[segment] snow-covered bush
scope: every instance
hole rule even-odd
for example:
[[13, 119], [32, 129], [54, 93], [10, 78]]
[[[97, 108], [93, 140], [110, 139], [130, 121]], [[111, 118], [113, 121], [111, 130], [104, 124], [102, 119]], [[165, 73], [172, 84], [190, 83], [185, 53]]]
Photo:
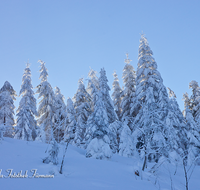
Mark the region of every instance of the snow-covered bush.
[[51, 142], [51, 148], [48, 152], [49, 155], [44, 159], [43, 158], [43, 163], [49, 164], [50, 163], [54, 163], [52, 164], [57, 165], [58, 163], [58, 159], [59, 147], [56, 141], [55, 140], [54, 138]]
[[105, 158], [109, 159], [112, 155], [112, 150], [110, 148], [109, 143], [110, 143], [109, 139], [107, 135], [105, 135], [103, 139], [101, 138], [97, 138], [97, 137], [93, 139], [92, 139], [87, 148], [87, 150], [86, 157], [90, 157], [98, 159], [105, 159]]

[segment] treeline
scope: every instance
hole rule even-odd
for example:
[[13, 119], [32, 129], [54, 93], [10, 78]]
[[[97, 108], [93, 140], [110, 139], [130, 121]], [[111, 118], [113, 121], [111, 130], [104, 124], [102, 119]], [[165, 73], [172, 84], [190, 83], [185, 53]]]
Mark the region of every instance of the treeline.
[[79, 85], [77, 91], [72, 99], [68, 98], [65, 105], [64, 97], [58, 87], [54, 91], [47, 79], [48, 75], [47, 69], [44, 62], [39, 60], [41, 65], [40, 72], [40, 78], [41, 82], [37, 87], [37, 92], [39, 101], [38, 110], [31, 81], [31, 74], [30, 65], [28, 64], [24, 71], [21, 88], [19, 95], [21, 98], [16, 114], [17, 120], [15, 124], [14, 119], [14, 102], [16, 93], [10, 83], [6, 81], [4, 85], [0, 90], [0, 112], [1, 136], [10, 137], [29, 141], [38, 140], [49, 143], [53, 140], [58, 143], [63, 142], [68, 142], [81, 148], [86, 149], [86, 157], [93, 157], [99, 159], [109, 158], [114, 154], [129, 157], [137, 155], [143, 160], [143, 171], [148, 162], [158, 162], [162, 156], [171, 161], [181, 159], [187, 164], [192, 163], [200, 164], [199, 156], [200, 154], [200, 88], [195, 80], [190, 82], [189, 86], [192, 90], [192, 94], [190, 98], [187, 93], [183, 96], [185, 109], [182, 113], [177, 102], [175, 93], [168, 87], [168, 93], [166, 88], [163, 84], [163, 79], [157, 69], [157, 64], [152, 56], [153, 52], [150, 48], [146, 37], [142, 35], [140, 41], [137, 70], [136, 72], [131, 64], [127, 54], [123, 71], [123, 81], [124, 87], [120, 88], [118, 76], [115, 71], [113, 75], [114, 79], [112, 89], [112, 96], [110, 97], [108, 82], [105, 69], [102, 68], [98, 77], [97, 72], [91, 69], [88, 75], [87, 87], [85, 87], [82, 77], [79, 81]]

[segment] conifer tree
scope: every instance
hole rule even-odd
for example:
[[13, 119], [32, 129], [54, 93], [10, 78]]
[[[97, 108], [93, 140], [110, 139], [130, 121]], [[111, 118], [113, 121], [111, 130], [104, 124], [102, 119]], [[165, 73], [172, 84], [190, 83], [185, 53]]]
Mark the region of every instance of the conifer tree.
[[117, 153], [119, 152], [119, 148], [120, 138], [122, 125], [121, 121], [117, 120], [115, 121], [109, 125], [109, 131], [108, 135], [110, 140], [110, 148], [111, 148], [113, 153]]
[[125, 63], [126, 63], [123, 70], [123, 73], [122, 78], [123, 76], [124, 89], [121, 94], [122, 98], [121, 105], [122, 110], [121, 114], [121, 118], [122, 122], [126, 120], [128, 122], [128, 126], [131, 127], [130, 124], [131, 121], [133, 116], [135, 116], [135, 112], [133, 110], [131, 113], [131, 107], [135, 106], [133, 104], [135, 96], [135, 72], [133, 66], [129, 63], [133, 60], [130, 60], [128, 57], [128, 53], [126, 54], [127, 58], [125, 59]]
[[[197, 121], [196, 123], [192, 114], [191, 104], [192, 104], [190, 99], [189, 98], [188, 93], [184, 93], [186, 94], [183, 94], [184, 108], [184, 114], [186, 122], [187, 138], [187, 143], [186, 150], [187, 154], [186, 156], [187, 160], [187, 164], [190, 165], [194, 164], [194, 163], [199, 165], [200, 163], [200, 158], [199, 160], [200, 152], [200, 137], [198, 125]], [[197, 84], [195, 81], [193, 84]], [[192, 97], [194, 98], [193, 94], [192, 96]]]
[[189, 85], [189, 88], [193, 89], [192, 90], [192, 94], [190, 98], [190, 106], [191, 104], [190, 109], [192, 110], [192, 114], [194, 118], [194, 120], [198, 123], [196, 124], [200, 125], [200, 88], [197, 82], [195, 81], [191, 81]]
[[114, 77], [113, 86], [112, 90], [113, 89], [112, 97], [114, 105], [115, 111], [119, 119], [120, 119], [122, 110], [121, 105], [121, 96], [122, 90], [119, 84], [119, 80], [117, 75], [115, 71], [113, 75]]
[[169, 93], [169, 99], [170, 109], [172, 109], [174, 113], [177, 117], [179, 122], [179, 124], [181, 124], [185, 122], [184, 119], [183, 115], [176, 100], [176, 96], [174, 92], [168, 87]]
[[88, 74], [89, 79], [88, 80], [87, 91], [90, 94], [91, 98], [90, 104], [91, 106], [91, 110], [93, 113], [94, 109], [94, 106], [97, 100], [96, 99], [96, 94], [99, 90], [99, 83], [97, 75], [97, 72], [92, 69], [91, 69]]
[[38, 98], [42, 98], [40, 102], [39, 103], [38, 113], [40, 118], [38, 120], [38, 125], [40, 126], [41, 130], [40, 135], [43, 141], [47, 142], [48, 144], [53, 138], [53, 131], [54, 125], [53, 121], [55, 121], [55, 97], [54, 92], [50, 84], [47, 80], [48, 75], [47, 70], [45, 66], [45, 62], [44, 62], [40, 60], [39, 61], [41, 65], [40, 74], [41, 83], [37, 86], [37, 93], [39, 94]]
[[197, 101], [199, 94], [200, 96], [200, 91], [199, 86], [197, 81], [194, 80], [189, 83], [189, 88], [192, 89], [192, 94], [190, 98], [191, 103], [191, 107], [190, 107], [193, 111], [193, 109], [198, 103], [198, 101]]
[[74, 141], [76, 126], [76, 120], [75, 118], [76, 112], [74, 108], [73, 102], [70, 97], [69, 99], [68, 97], [67, 101], [66, 112], [66, 127], [65, 132], [64, 141], [67, 142], [75, 144]]
[[17, 112], [17, 126], [15, 132], [15, 138], [18, 139], [26, 140], [28, 141], [35, 140], [35, 139], [37, 135], [37, 124], [35, 118], [36, 115], [37, 117], [36, 104], [36, 100], [34, 96], [34, 93], [33, 88], [31, 82], [31, 74], [30, 65], [28, 62], [23, 75], [21, 88], [19, 96], [23, 97], [21, 98]]
[[177, 154], [181, 155], [184, 151], [186, 154], [187, 150], [187, 146], [188, 142], [187, 136], [187, 132], [185, 123], [185, 119], [182, 114], [178, 104], [176, 100], [176, 96], [174, 92], [169, 88], [168, 87], [169, 93], [169, 100], [168, 113], [166, 118], [167, 130], [165, 128], [165, 136], [168, 140], [170, 143], [170, 148], [174, 150], [176, 154]]
[[55, 89], [55, 119], [54, 124], [55, 122], [54, 129], [54, 137], [57, 142], [59, 142], [63, 140], [65, 128], [66, 126], [65, 120], [67, 116], [66, 115], [66, 106], [64, 101], [65, 99], [64, 97], [61, 93], [60, 89], [57, 86]]
[[187, 91], [184, 95], [183, 93], [183, 99], [182, 99], [184, 102], [184, 106], [183, 115], [185, 116], [186, 115], [185, 111], [186, 113], [186, 108], [190, 109], [191, 105], [190, 99], [188, 94]]
[[76, 126], [76, 130], [75, 134], [74, 143], [78, 146], [82, 146], [81, 144], [83, 143], [84, 135], [85, 133], [87, 120], [91, 112], [90, 102], [91, 98], [87, 91], [86, 91], [85, 87], [83, 83], [83, 79], [82, 77], [79, 81], [79, 86], [77, 91], [73, 98], [74, 102], [74, 107], [76, 111], [76, 122], [77, 120]]
[[126, 123], [127, 122], [123, 122], [123, 125], [122, 130], [120, 136], [119, 151], [119, 155], [126, 157], [130, 157], [134, 155], [135, 148], [133, 139], [132, 134], [130, 129]]
[[55, 139], [53, 138], [51, 142], [51, 148], [48, 152], [48, 156], [44, 159], [43, 158], [43, 163], [49, 164], [50, 163], [55, 164], [53, 165], [57, 165], [58, 163], [58, 159], [59, 147]]
[[91, 83], [94, 84], [94, 85], [98, 91], [99, 89], [99, 83], [97, 75], [97, 72], [95, 70], [91, 69], [90, 70], [88, 74], [89, 79], [90, 78], [88, 85], [87, 90], [91, 96], [91, 90], [92, 92], [91, 87], [91, 85], [90, 87]]
[[3, 86], [0, 90], [0, 122], [1, 128], [4, 128], [4, 136], [7, 137], [12, 137], [13, 130], [12, 128], [14, 124], [14, 108], [15, 110], [14, 101], [15, 100], [17, 99], [15, 97], [17, 96], [16, 93], [11, 85], [8, 81], [6, 81]]
[[97, 159], [101, 159], [110, 158], [112, 155], [112, 151], [110, 147], [110, 142], [109, 135], [108, 135], [110, 132], [108, 126], [109, 125], [108, 118], [103, 99], [101, 91], [99, 91], [96, 95], [97, 101], [94, 107], [94, 111], [90, 116], [88, 119], [87, 125], [86, 138], [87, 142], [86, 157], [92, 157]]
[[166, 145], [165, 138], [162, 133], [164, 127], [163, 122], [163, 116], [166, 115], [165, 110], [168, 104], [168, 95], [166, 89], [162, 83], [162, 79], [159, 72], [157, 70], [157, 65], [153, 57], [152, 58], [153, 53], [150, 48], [148, 44], [147, 39], [142, 34], [140, 41], [138, 63], [136, 82], [136, 87], [137, 105], [140, 105], [139, 113], [137, 115], [134, 121], [135, 128], [142, 129], [142, 134], [139, 130], [138, 133], [135, 137], [138, 141], [136, 145], [138, 149], [144, 149], [145, 157], [145, 163], [148, 155], [149, 161], [157, 161], [159, 157], [159, 154], [162, 154], [163, 149]]
[[106, 72], [103, 67], [100, 72], [99, 83], [100, 90], [102, 95], [102, 100], [104, 103], [108, 118], [108, 122], [111, 123], [112, 123], [116, 120], [118, 119], [115, 110], [114, 112], [114, 107], [113, 102], [111, 98], [109, 93], [110, 89], [110, 88], [107, 83], [108, 81], [106, 76]]
[[192, 165], [194, 163], [200, 165], [200, 135], [197, 129], [197, 127], [196, 122], [195, 122], [190, 109], [187, 106], [185, 113], [186, 111], [186, 117], [185, 117], [187, 122], [186, 127], [187, 125], [187, 139], [188, 137], [187, 148], [188, 149], [187, 152], [188, 152], [187, 159], [188, 165]]
[[[138, 61], [138, 65], [136, 81], [136, 100], [135, 105], [139, 106], [139, 111], [133, 122], [134, 130], [134, 141], [136, 141], [136, 147], [143, 157], [144, 160], [143, 169], [146, 167], [147, 161], [158, 161], [161, 156], [165, 156], [168, 157], [170, 152], [174, 151], [174, 146], [172, 142], [176, 143], [180, 142], [173, 141], [174, 136], [171, 135], [176, 134], [174, 125], [168, 126], [176, 120], [176, 125], [178, 132], [181, 128], [182, 122], [179, 118], [178, 114], [174, 114], [178, 109], [175, 103], [172, 105], [170, 104], [166, 88], [163, 84], [163, 81], [160, 74], [157, 69], [157, 65], [153, 57], [152, 58], [153, 53], [150, 48], [147, 40], [142, 34], [140, 41]], [[182, 141], [178, 146], [181, 146]]]

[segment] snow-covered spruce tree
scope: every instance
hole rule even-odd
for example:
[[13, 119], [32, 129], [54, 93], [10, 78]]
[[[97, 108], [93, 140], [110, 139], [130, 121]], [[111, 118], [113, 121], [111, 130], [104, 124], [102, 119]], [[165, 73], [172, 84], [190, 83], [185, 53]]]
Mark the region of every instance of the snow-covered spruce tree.
[[87, 92], [88, 90], [90, 95], [91, 95], [91, 91], [90, 86], [91, 83], [95, 85], [96, 89], [100, 90], [99, 89], [99, 83], [97, 75], [97, 72], [95, 70], [91, 69], [90, 70], [88, 74], [89, 79], [90, 77], [90, 82], [88, 83]]
[[119, 84], [119, 80], [117, 75], [115, 70], [113, 75], [114, 77], [113, 85], [112, 89], [113, 89], [112, 97], [114, 105], [114, 108], [117, 115], [120, 121], [120, 119], [122, 110], [121, 107], [121, 96], [122, 90]]
[[[192, 114], [191, 103], [191, 101], [188, 95], [188, 93], [184, 93], [186, 94], [183, 94], [184, 108], [184, 114], [186, 122], [187, 138], [187, 147], [186, 145], [187, 150], [186, 151], [187, 155], [185, 155], [187, 159], [187, 163], [188, 165], [197, 164], [199, 165], [200, 163], [200, 158], [198, 158], [200, 155], [200, 137], [197, 122], [194, 121], [194, 118]], [[194, 84], [196, 83], [197, 84], [195, 81]]]
[[170, 146], [174, 151], [175, 152], [169, 153], [174, 155], [177, 154], [176, 156], [177, 158], [184, 153], [184, 155], [187, 151], [188, 141], [187, 136], [186, 123], [182, 113], [176, 100], [176, 96], [174, 92], [169, 88], [168, 87], [169, 93], [169, 102], [168, 113], [166, 119], [167, 129], [165, 129], [164, 133], [166, 137], [170, 142]]
[[[174, 150], [171, 141], [173, 140], [175, 132], [173, 131], [169, 132], [168, 125], [166, 121], [169, 111], [171, 111], [171, 116], [170, 120], [174, 118], [173, 115], [175, 111], [170, 105], [168, 96], [166, 88], [163, 84], [163, 81], [160, 74], [157, 70], [157, 65], [153, 57], [152, 58], [153, 53], [150, 48], [147, 39], [142, 34], [140, 41], [138, 63], [136, 82], [136, 100], [135, 104], [139, 106], [139, 111], [135, 118], [133, 123], [134, 129], [134, 141], [136, 141], [136, 147], [144, 160], [143, 169], [146, 167], [147, 161], [156, 161], [162, 156], [168, 157], [170, 153]], [[178, 120], [177, 125], [177, 130], [179, 130], [179, 121]], [[175, 130], [175, 127], [170, 129]], [[174, 138], [177, 139], [177, 137]]]
[[184, 117], [186, 115], [185, 111], [186, 113], [186, 108], [189, 108], [190, 110], [190, 106], [191, 104], [190, 99], [188, 94], [187, 91], [184, 95], [183, 93], [183, 98], [182, 99], [184, 102], [184, 108], [183, 113]]
[[99, 83], [100, 90], [102, 95], [102, 100], [104, 103], [105, 108], [107, 113], [108, 118], [108, 122], [111, 123], [112, 123], [116, 120], [118, 120], [116, 112], [114, 111], [114, 107], [113, 102], [111, 98], [109, 93], [110, 89], [110, 88], [107, 83], [108, 81], [106, 76], [106, 72], [103, 67], [100, 72]]
[[43, 159], [43, 163], [49, 164], [50, 163], [54, 163], [52, 164], [57, 165], [58, 163], [58, 159], [59, 147], [55, 139], [53, 138], [51, 142], [51, 148], [48, 152], [48, 156], [47, 157]]
[[169, 93], [169, 99], [170, 109], [173, 110], [174, 113], [178, 119], [177, 124], [178, 122], [181, 126], [185, 122], [184, 119], [183, 115], [176, 100], [176, 96], [174, 92], [168, 87]]
[[135, 98], [135, 72], [133, 67], [130, 63], [131, 61], [128, 57], [128, 53], [126, 54], [127, 58], [125, 59], [125, 63], [126, 63], [123, 70], [123, 77], [122, 75], [124, 85], [124, 89], [121, 94], [122, 98], [121, 105], [122, 112], [121, 113], [121, 120], [122, 122], [126, 120], [128, 122], [128, 126], [131, 127], [130, 124], [131, 120], [132, 122], [132, 117], [136, 114], [133, 110], [131, 114], [131, 109], [134, 105], [133, 106], [133, 102]]
[[100, 90], [96, 95], [96, 99], [97, 99], [96, 103], [94, 107], [94, 112], [89, 116], [87, 124], [86, 139], [88, 143], [88, 145], [86, 151], [86, 157], [92, 157], [97, 159], [101, 159], [110, 158], [112, 155], [112, 151], [110, 147], [110, 142], [109, 135], [108, 135], [110, 132], [108, 126], [109, 125], [108, 118], [103, 99], [103, 96]]
[[192, 114], [194, 118], [194, 119], [197, 123], [199, 127], [200, 125], [200, 88], [197, 82], [195, 81], [191, 81], [189, 84], [189, 88], [193, 89], [192, 90], [192, 94], [190, 98], [190, 109], [192, 110]]
[[187, 139], [188, 137], [187, 150], [188, 153], [187, 158], [187, 164], [190, 165], [195, 164], [193, 163], [200, 165], [200, 135], [198, 131], [197, 132], [196, 122], [195, 122], [190, 109], [187, 107], [185, 110], [185, 116], [187, 124], [186, 123], [187, 129]]
[[123, 122], [122, 130], [120, 134], [119, 151], [119, 155], [126, 157], [130, 157], [134, 155], [134, 152], [136, 148], [135, 148], [133, 140], [132, 133], [130, 129], [126, 123], [126, 121]]
[[63, 143], [65, 143], [65, 149], [63, 154], [63, 158], [61, 164], [59, 172], [61, 174], [63, 173], [63, 169], [65, 157], [68, 147], [69, 143], [74, 144], [75, 131], [76, 127], [76, 123], [75, 114], [76, 116], [75, 110], [73, 105], [73, 101], [69, 98], [67, 100], [66, 113], [65, 124], [66, 126], [65, 131], [64, 138], [62, 142]]
[[48, 143], [50, 143], [53, 138], [53, 132], [55, 117], [55, 97], [54, 92], [50, 84], [47, 80], [48, 75], [47, 70], [45, 66], [45, 62], [44, 62], [40, 60], [39, 61], [41, 65], [40, 74], [41, 83], [37, 86], [37, 93], [39, 94], [38, 99], [42, 98], [40, 102], [39, 103], [38, 114], [40, 118], [38, 120], [38, 124], [40, 127], [40, 138], [44, 141]]
[[67, 101], [66, 112], [66, 127], [65, 131], [64, 140], [66, 142], [70, 142], [68, 143], [74, 144], [74, 140], [76, 127], [76, 119], [75, 117], [76, 113], [74, 107], [73, 102], [70, 97], [69, 99], [68, 97]]
[[14, 118], [14, 111], [15, 107], [14, 104], [14, 100], [16, 100], [15, 96], [16, 97], [17, 96], [16, 93], [11, 85], [8, 81], [6, 81], [3, 86], [0, 90], [0, 122], [1, 128], [4, 128], [4, 136], [7, 137], [13, 137], [12, 134], [13, 134]]
[[76, 130], [75, 135], [74, 142], [77, 146], [82, 147], [83, 145], [84, 134], [85, 134], [87, 120], [91, 112], [91, 108], [90, 104], [91, 98], [87, 91], [86, 92], [85, 86], [83, 82], [83, 78], [79, 79], [79, 86], [77, 91], [73, 98], [75, 111], [76, 111], [76, 119], [77, 123], [76, 124]]
[[66, 121], [65, 123], [66, 117], [66, 106], [64, 101], [65, 99], [63, 95], [61, 93], [60, 89], [57, 87], [55, 87], [55, 116], [54, 120], [55, 118], [54, 124], [55, 122], [54, 129], [54, 137], [57, 142], [59, 142], [63, 140], [65, 128], [66, 128]]
[[14, 138], [19, 139], [30, 141], [35, 139], [37, 135], [37, 123], [35, 119], [35, 116], [37, 116], [36, 105], [36, 100], [34, 96], [34, 93], [31, 81], [31, 74], [30, 65], [28, 62], [24, 72], [22, 79], [22, 83], [21, 88], [19, 95], [21, 98], [18, 109], [17, 110], [17, 125], [15, 129], [15, 134]]
[[[145, 161], [148, 155], [149, 161], [158, 161], [160, 155], [162, 155], [164, 150], [164, 146], [166, 146], [165, 139], [162, 133], [164, 126], [163, 121], [164, 123], [164, 118], [167, 114], [165, 109], [168, 105], [168, 95], [166, 89], [163, 84], [160, 74], [157, 70], [157, 65], [153, 57], [152, 58], [153, 53], [150, 48], [148, 44], [147, 39], [142, 34], [140, 41], [138, 61], [138, 65], [136, 81], [136, 91], [137, 105], [140, 105], [139, 113], [137, 115], [134, 121], [134, 125], [138, 132], [135, 137], [137, 140], [136, 148], [140, 150], [144, 149], [145, 155]], [[140, 131], [141, 128], [142, 134]]]
[[119, 151], [119, 146], [120, 138], [122, 127], [122, 122], [118, 120], [115, 121], [109, 125], [109, 134], [108, 134], [110, 141], [110, 148], [111, 148], [113, 153], [118, 153]]
[[97, 75], [97, 72], [92, 69], [91, 69], [88, 74], [89, 79], [88, 80], [87, 91], [90, 94], [91, 98], [91, 103], [90, 101], [91, 108], [92, 113], [94, 110], [94, 106], [96, 102], [96, 96], [95, 96], [99, 89], [99, 83]]
[[197, 101], [198, 96], [200, 95], [200, 91], [199, 87], [198, 82], [193, 80], [193, 82], [192, 80], [189, 84], [189, 88], [192, 89], [192, 94], [190, 98], [191, 104], [190, 110], [191, 109], [192, 109], [196, 106], [198, 102]]

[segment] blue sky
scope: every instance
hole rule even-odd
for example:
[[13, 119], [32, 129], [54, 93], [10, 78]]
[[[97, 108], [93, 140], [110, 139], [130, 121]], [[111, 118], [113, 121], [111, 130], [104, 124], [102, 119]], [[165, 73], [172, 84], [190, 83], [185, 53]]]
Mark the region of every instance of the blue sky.
[[[78, 80], [82, 77], [87, 78], [90, 67], [98, 72], [103, 66], [107, 73], [110, 87], [112, 88], [113, 76], [113, 71], [116, 70], [122, 86], [122, 72], [124, 65], [125, 53], [128, 52], [134, 68], [136, 71], [140, 35], [143, 31], [146, 35], [158, 66], [158, 69], [164, 81], [164, 85], [171, 88], [177, 94], [177, 100], [182, 111], [183, 107], [182, 95], [187, 91], [191, 95], [191, 91], [188, 87], [190, 81], [195, 80], [200, 83], [200, 63], [199, 59], [200, 45], [200, 1], [168, 0], [166, 1], [158, 0], [58, 0], [0, 0], [0, 7], [0, 88], [6, 80], [9, 81], [19, 95], [22, 77], [27, 59], [31, 63], [32, 79], [33, 86], [35, 87], [40, 83], [39, 76], [39, 59], [45, 61], [49, 72], [49, 76], [48, 80], [53, 87], [58, 86], [65, 97], [72, 97], [76, 92], [78, 85]], [[18, 108], [19, 97], [15, 104]]]

